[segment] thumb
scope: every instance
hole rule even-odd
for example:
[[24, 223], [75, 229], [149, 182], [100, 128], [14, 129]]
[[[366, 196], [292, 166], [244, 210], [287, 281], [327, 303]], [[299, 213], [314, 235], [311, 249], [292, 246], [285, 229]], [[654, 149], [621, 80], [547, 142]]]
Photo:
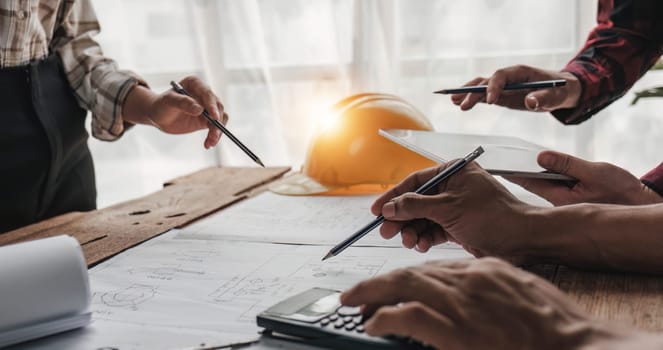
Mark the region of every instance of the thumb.
[[542, 90], [535, 91], [526, 95], [524, 103], [526, 108], [531, 111], [552, 111], [558, 109], [563, 104], [564, 100], [564, 96], [560, 94], [559, 89], [544, 89]]
[[428, 219], [432, 214], [436, 205], [435, 196], [422, 195], [415, 193], [409, 192], [395, 198], [384, 204], [382, 208], [382, 214], [387, 220], [405, 221], [424, 218]]
[[548, 170], [558, 173], [568, 175], [579, 180], [591, 177], [592, 173], [592, 162], [587, 161], [567, 154], [553, 151], [543, 151], [538, 156], [537, 160], [540, 166]]

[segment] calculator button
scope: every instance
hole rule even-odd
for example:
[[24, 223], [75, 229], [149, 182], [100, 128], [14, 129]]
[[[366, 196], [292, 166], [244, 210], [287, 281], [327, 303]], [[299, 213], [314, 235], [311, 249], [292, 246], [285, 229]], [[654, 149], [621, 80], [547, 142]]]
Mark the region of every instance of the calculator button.
[[356, 324], [351, 322], [351, 323], [346, 324], [344, 328], [346, 329], [344, 330], [351, 331], [356, 328], [357, 325]]
[[353, 322], [357, 324], [362, 324], [363, 322], [363, 318], [360, 314], [359, 316], [355, 316], [353, 319]]
[[333, 314], [329, 316], [329, 320], [333, 322], [334, 321], [335, 321], [340, 317], [337, 314]]
[[321, 326], [327, 326], [330, 322], [331, 321], [327, 318], [325, 318], [320, 321]]
[[343, 316], [343, 320], [345, 323], [349, 323], [352, 322], [354, 318], [351, 316], [345, 316], [344, 318]]
[[337, 311], [338, 314], [342, 316], [356, 316], [361, 314], [361, 311], [359, 307], [358, 307], [341, 306]]
[[359, 333], [363, 333], [364, 331], [364, 326], [360, 324], [361, 325], [358, 325], [355, 329], [355, 331]]
[[344, 323], [342, 319], [338, 319], [334, 324], [334, 327], [338, 329], [342, 328], [344, 325]]

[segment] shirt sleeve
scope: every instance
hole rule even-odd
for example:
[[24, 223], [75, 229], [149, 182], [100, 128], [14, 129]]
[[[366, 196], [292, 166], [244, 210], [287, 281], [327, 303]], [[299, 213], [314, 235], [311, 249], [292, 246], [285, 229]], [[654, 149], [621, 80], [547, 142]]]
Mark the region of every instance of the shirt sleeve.
[[641, 180], [644, 184], [656, 192], [663, 197], [663, 162], [659, 166], [653, 169], [642, 177]]
[[590, 34], [584, 46], [563, 70], [571, 73], [578, 77], [582, 86], [582, 92], [578, 106], [572, 109], [557, 110], [552, 113], [558, 120], [565, 124], [577, 124], [586, 120], [625, 94], [641, 76], [645, 74], [660, 57], [663, 52], [663, 0], [600, 0], [597, 20], [598, 24]]
[[123, 122], [122, 107], [129, 92], [136, 84], [147, 85], [142, 78], [132, 72], [120, 70], [115, 61], [104, 56], [100, 46], [93, 38], [100, 30], [96, 15], [89, 0], [79, 0], [73, 2], [70, 8], [66, 9], [58, 23], [62, 24], [55, 31], [53, 41], [53, 50], [57, 52], [61, 59], [69, 82], [80, 105], [92, 112], [92, 120], [91, 127], [93, 136], [101, 140], [112, 141], [120, 137], [130, 124]]

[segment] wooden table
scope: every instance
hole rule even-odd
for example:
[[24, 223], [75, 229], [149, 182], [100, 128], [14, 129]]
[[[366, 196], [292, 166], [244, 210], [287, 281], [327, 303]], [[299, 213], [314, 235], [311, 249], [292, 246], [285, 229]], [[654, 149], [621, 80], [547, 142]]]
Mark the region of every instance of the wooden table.
[[[266, 185], [288, 173], [289, 167], [274, 168], [210, 168], [167, 182], [162, 190], [138, 199], [115, 205], [98, 211], [70, 213], [0, 235], [0, 245], [53, 236], [65, 233], [76, 237], [82, 245], [88, 266], [92, 266], [106, 259], [175, 227], [179, 227], [266, 190]], [[611, 320], [643, 329], [657, 331], [663, 331], [663, 278], [619, 273], [603, 273], [582, 271], [562, 266], [544, 265], [531, 268], [534, 272], [546, 278], [567, 293], [593, 315], [601, 319]]]

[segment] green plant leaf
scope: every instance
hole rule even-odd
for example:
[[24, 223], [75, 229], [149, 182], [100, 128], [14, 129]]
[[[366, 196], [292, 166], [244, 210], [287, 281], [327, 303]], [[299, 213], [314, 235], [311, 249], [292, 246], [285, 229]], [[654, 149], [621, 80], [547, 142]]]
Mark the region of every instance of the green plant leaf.
[[663, 97], [663, 87], [654, 87], [656, 88], [652, 88], [635, 92], [635, 98], [631, 101], [631, 105], [633, 105], [637, 103], [637, 102], [640, 98], [659, 97]]

